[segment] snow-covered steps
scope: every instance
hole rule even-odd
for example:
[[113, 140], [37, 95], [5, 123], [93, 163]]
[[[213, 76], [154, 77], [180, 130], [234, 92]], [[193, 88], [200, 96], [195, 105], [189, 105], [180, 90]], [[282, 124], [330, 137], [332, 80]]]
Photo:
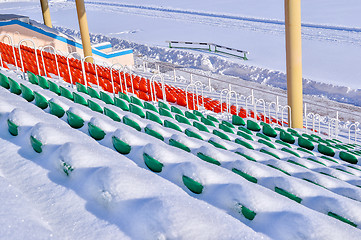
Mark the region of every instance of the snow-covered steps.
[[[96, 111], [96, 108], [93, 107], [92, 111], [87, 107], [79, 104], [75, 104], [71, 101], [67, 99], [58, 97], [54, 93], [53, 102], [55, 99], [59, 100], [59, 105], [63, 105], [65, 110], [70, 112], [70, 110], [78, 115], [80, 115], [84, 122], [82, 127], [80, 127], [80, 131], [82, 131], [87, 134], [92, 135], [90, 129], [97, 127], [103, 131], [104, 135], [102, 139], [99, 143], [110, 148], [114, 148], [114, 144], [111, 139], [115, 137], [120, 140], [125, 140], [122, 142], [128, 142], [132, 149], [127, 156], [137, 163], [141, 167], [147, 168], [147, 163], [143, 156], [149, 156], [149, 157], [158, 161], [158, 169], [162, 170], [157, 172], [162, 176], [163, 172], [168, 172], [169, 166], [168, 159], [164, 159], [160, 160], [151, 152], [147, 152], [143, 151], [143, 155], [132, 158], [133, 154], [137, 153], [139, 155], [140, 149], [147, 149], [156, 148], [162, 143], [159, 139], [156, 145], [151, 143], [155, 141], [150, 135], [146, 140], [144, 133], [147, 126], [151, 131], [154, 126], [159, 127], [158, 132], [162, 133], [162, 136], [165, 136], [164, 141], [166, 143], [173, 146], [182, 146], [178, 144], [182, 144], [187, 147], [191, 153], [186, 152], [181, 150], [175, 150], [180, 153], [175, 155], [186, 154], [185, 156], [181, 158], [177, 161], [177, 165], [183, 166], [189, 166], [187, 168], [193, 169], [192, 165], [197, 166], [196, 170], [197, 175], [200, 170], [198, 170], [200, 162], [207, 165], [200, 165], [202, 169], [208, 169], [210, 165], [200, 160], [199, 156], [201, 156], [205, 159], [206, 154], [202, 153], [199, 149], [204, 145], [205, 149], [213, 149], [218, 150], [210, 144], [196, 137], [191, 138], [187, 137], [192, 134], [188, 133], [187, 135], [186, 131], [189, 126], [187, 123], [181, 123], [176, 120], [171, 117], [167, 117], [160, 115], [159, 118], [164, 117], [163, 120], [169, 119], [168, 122], [175, 124], [179, 127], [181, 132], [177, 130], [170, 128], [164, 128], [158, 123], [140, 117], [139, 114], [127, 112], [115, 106], [110, 105], [106, 105], [108, 108], [113, 110], [117, 115], [122, 117], [124, 123], [124, 116], [127, 121], [131, 122], [138, 124], [133, 126], [140, 126], [141, 133], [128, 127], [121, 123], [117, 123], [119, 127], [114, 127], [114, 121], [108, 118], [104, 118], [104, 115]], [[202, 193], [198, 196], [202, 199], [207, 189], [211, 188], [212, 185], [207, 184], [207, 180], [205, 184], [201, 181], [196, 179], [190, 174], [178, 174], [175, 176], [179, 176], [177, 181], [174, 178], [173, 180], [165, 177], [168, 181], [169, 180], [185, 190], [195, 193]], [[237, 149], [240, 151], [244, 150], [251, 151], [250, 149], [243, 147], [239, 144], [231, 141], [220, 138], [219, 136], [224, 136], [221, 134], [225, 134], [225, 136], [232, 137], [233, 136], [230, 132], [225, 131], [221, 128], [212, 127], [213, 130], [217, 130], [216, 134], [213, 133], [209, 139], [215, 143], [222, 144], [232, 151], [224, 151], [239, 157], [242, 162], [253, 163], [232, 152]], [[253, 209], [249, 206], [244, 203], [242, 204], [240, 200], [237, 206], [241, 206], [240, 215], [241, 216], [240, 220], [244, 219], [255, 221], [258, 217], [256, 216], [262, 216], [264, 210], [262, 209], [258, 212]], [[277, 198], [278, 194], [290, 197], [292, 193], [286, 187], [274, 186], [269, 187], [264, 184], [260, 184], [262, 186], [260, 189], [264, 189], [264, 187], [273, 190], [269, 193], [266, 194], [271, 194], [270, 196]], [[274, 167], [277, 165], [279, 160], [271, 160], [265, 157], [266, 155], [260, 152], [256, 154], [253, 152], [254, 157], [263, 159], [256, 159], [263, 163], [264, 162], [271, 161], [268, 163], [263, 164], [268, 166], [266, 171], [271, 171], [272, 168], [267, 165], [271, 165]], [[91, 98], [87, 95], [82, 95], [81, 93], [77, 93], [82, 96], [89, 107], [89, 101], [91, 104], [95, 103], [99, 105], [100, 109], [104, 109], [105, 103], [101, 101], [94, 98]], [[329, 215], [333, 217], [337, 217], [341, 220], [347, 221], [346, 220], [344, 211], [342, 214], [339, 212], [335, 213], [335, 211], [326, 211], [318, 209], [318, 211], [322, 212]], [[223, 174], [227, 180], [230, 173], [232, 177], [237, 177], [237, 181], [241, 181], [238, 179], [243, 179], [230, 171], [234, 168], [227, 170]], [[44, 94], [46, 99], [50, 99], [52, 92], [47, 90], [42, 93]], [[166, 144], [163, 151], [163, 148], [153, 152], [166, 152], [167, 148], [171, 148]], [[222, 205], [215, 204], [211, 204], [227, 211], [228, 207], [226, 208]], [[196, 128], [192, 128], [193, 132], [193, 136], [199, 135]], [[265, 139], [265, 137], [261, 135], [253, 137], [256, 139]], [[289, 184], [294, 185], [296, 184], [289, 180], [288, 181], [286, 176], [285, 181]], [[278, 173], [270, 179], [274, 179], [279, 176], [280, 172], [273, 170]], [[286, 162], [289, 166], [290, 164], [297, 165], [293, 163], [288, 161], [282, 161], [280, 162]], [[315, 191], [313, 194], [322, 196], [319, 191]], [[335, 209], [335, 203], [331, 203], [330, 208]], [[191, 122], [193, 117], [193, 115], [187, 114]], [[225, 167], [225, 163], [220, 160], [221, 167]], [[292, 200], [288, 200], [281, 196], [282, 199], [286, 200], [286, 202], [292, 202]], [[62, 118], [65, 121], [67, 121], [65, 114]], [[232, 126], [224, 122], [220, 124]], [[334, 199], [342, 199], [335, 195]], [[260, 180], [256, 179], [260, 183], [262, 182], [262, 176]], [[317, 209], [317, 207], [313, 206], [309, 208]], [[49, 111], [49, 109], [45, 107], [45, 111]], [[171, 153], [175, 151], [172, 147]], [[296, 166], [303, 169], [304, 168], [298, 165]], [[306, 189], [302, 188], [301, 193]], [[51, 94], [46, 97], [46, 93]], [[300, 185], [304, 187], [304, 182]], [[233, 171], [238, 174], [241, 172]], [[163, 167], [159, 168], [162, 163]], [[160, 109], [164, 109], [159, 107], [158, 112]], [[132, 139], [135, 139], [132, 144]], [[223, 169], [218, 167], [214, 166], [219, 169]], [[294, 173], [299, 173], [299, 170]], [[205, 199], [208, 199], [207, 194]], [[184, 159], [191, 159], [187, 161]], [[182, 181], [177, 182], [180, 179]], [[303, 203], [304, 205], [304, 201], [302, 198]], [[349, 214], [347, 217], [350, 218]], [[171, 113], [173, 111], [168, 111]], [[184, 164], [189, 162], [189, 164]], [[181, 167], [182, 169], [186, 167]], [[133, 132], [133, 137], [132, 134], [132, 130]], [[195, 155], [199, 157], [193, 156]], [[243, 181], [247, 181], [247, 179]], [[196, 121], [195, 119], [192, 120]], [[254, 171], [257, 172], [258, 170]]]

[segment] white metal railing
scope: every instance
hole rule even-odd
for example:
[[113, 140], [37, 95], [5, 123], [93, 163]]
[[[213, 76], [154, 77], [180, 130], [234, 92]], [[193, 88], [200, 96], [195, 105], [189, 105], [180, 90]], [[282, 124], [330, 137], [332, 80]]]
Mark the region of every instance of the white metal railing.
[[[113, 72], [114, 67], [118, 66], [121, 68], [117, 69], [118, 71], [118, 75], [120, 83], [121, 92], [123, 92], [122, 79], [120, 75], [121, 71], [125, 70], [123, 65], [119, 63], [114, 63], [116, 64], [111, 65], [110, 69], [112, 85], [113, 93], [113, 97], [115, 97], [114, 83]], [[126, 82], [125, 85], [126, 87]]]
[[39, 62], [37, 54], [37, 48], [34, 41], [31, 39], [24, 39], [20, 41], [18, 45], [19, 55], [21, 63], [22, 70], [24, 73], [25, 75], [25, 71], [24, 64], [22, 58], [22, 54], [21, 47], [22, 43], [31, 42], [33, 44], [34, 48], [34, 52], [36, 60], [37, 67], [38, 73], [38, 75], [41, 75], [39, 64]]
[[7, 37], [9, 41], [13, 51], [14, 61], [15, 65], [17, 70], [19, 70], [18, 63], [17, 65], [17, 60], [15, 50], [14, 42], [12, 37], [8, 34], [2, 33], [1, 35], [0, 33], [0, 37], [3, 36]]
[[58, 73], [58, 77], [60, 80], [60, 74], [58, 62], [57, 57], [56, 51], [54, 47], [50, 45], [45, 45], [47, 46], [43, 46], [40, 51], [41, 52], [41, 56], [43, 65], [43, 68], [45, 76], [47, 76], [46, 64], [45, 63], [43, 54], [44, 50], [48, 48], [53, 50], [54, 51], [54, 55], [56, 63], [57, 73]]
[[[68, 54], [66, 58], [67, 60], [67, 64], [69, 76], [70, 78], [71, 86], [74, 87], [73, 81], [72, 78], [72, 73], [70, 68], [69, 59], [70, 59], [69, 57], [75, 58], [72, 56], [76, 54], [81, 58], [80, 54], [76, 52], [72, 52]], [[86, 84], [85, 82], [85, 86], [87, 86]]]

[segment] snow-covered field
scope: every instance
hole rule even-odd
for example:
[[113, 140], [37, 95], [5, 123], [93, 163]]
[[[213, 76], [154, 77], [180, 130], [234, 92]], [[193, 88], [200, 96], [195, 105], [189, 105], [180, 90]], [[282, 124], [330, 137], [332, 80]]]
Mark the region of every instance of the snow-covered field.
[[[30, 102], [0, 86], [0, 197], [2, 204], [0, 208], [0, 239], [361, 239], [361, 171], [360, 156], [356, 155], [359, 164], [353, 165], [341, 160], [341, 149], [336, 149], [335, 157], [327, 158], [316, 148], [310, 152], [299, 150], [299, 140], [289, 146], [279, 143], [280, 135], [266, 142], [260, 135], [250, 134], [253, 141], [211, 126], [208, 133], [165, 116], [159, 116], [161, 122], [169, 121], [179, 125], [181, 132], [169, 128], [81, 93], [81, 96], [113, 111], [121, 118], [122, 122], [113, 121], [108, 117], [33, 84], [19, 74], [2, 68], [1, 72], [60, 106], [65, 110], [78, 115], [85, 121], [80, 129], [69, 127], [67, 114], [59, 118], [49, 113], [51, 108], [39, 109], [34, 100]], [[283, 0], [249, 1], [184, 1], [154, 0], [116, 1], [86, 1], [90, 29], [94, 41], [109, 40], [117, 47], [133, 47], [139, 54], [201, 70], [209, 70], [214, 73], [240, 77], [245, 80], [282, 88], [284, 79]], [[359, 81], [361, 75], [357, 64], [360, 55], [361, 25], [356, 19], [361, 9], [359, 1], [317, 1], [303, 0], [303, 47], [304, 76], [309, 84], [305, 88], [310, 93], [360, 105], [357, 89], [361, 88]], [[248, 61], [194, 51], [167, 50], [165, 40], [207, 41], [246, 50], [251, 53]], [[74, 2], [55, 0], [50, 5], [53, 23], [66, 33], [76, 34], [71, 29], [78, 29]], [[0, 1], [0, 12], [26, 15], [41, 22], [41, 15], [38, 1]], [[114, 137], [131, 146], [130, 153], [123, 155], [117, 152], [113, 145]], [[93, 124], [104, 131], [106, 137], [97, 141], [90, 136], [89, 129]], [[201, 194], [193, 193], [185, 184], [185, 177], [202, 184]], [[157, 159], [160, 173], [152, 172], [146, 162], [144, 155]], [[42, 143], [41, 153], [35, 152], [30, 142], [31, 136]], [[18, 125], [18, 136], [12, 136], [8, 131], [9, 121]], [[139, 123], [140, 132], [124, 123], [124, 117]], [[145, 132], [151, 130], [156, 131], [164, 137], [164, 142]], [[216, 160], [220, 166], [201, 160], [204, 155]], [[212, 133], [218, 131], [228, 135], [229, 142]], [[172, 146], [176, 141], [190, 149], [185, 151]], [[59, 85], [73, 92], [67, 83], [52, 79]], [[343, 129], [340, 139], [347, 144], [347, 129]], [[186, 135], [187, 130], [197, 133], [200, 138]], [[351, 225], [331, 217], [336, 215]], [[292, 195], [287, 197], [281, 195], [282, 190]], [[216, 148], [214, 144], [224, 146], [227, 150]], [[248, 147], [236, 142], [240, 138]], [[357, 146], [351, 150], [358, 151], [361, 147]], [[345, 92], [353, 94], [348, 99]]]

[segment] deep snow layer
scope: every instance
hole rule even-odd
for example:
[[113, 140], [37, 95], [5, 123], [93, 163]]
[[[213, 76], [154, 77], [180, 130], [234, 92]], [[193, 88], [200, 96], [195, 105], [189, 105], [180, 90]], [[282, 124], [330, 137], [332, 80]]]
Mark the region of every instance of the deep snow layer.
[[[357, 170], [348, 169], [354, 176], [336, 169], [345, 167], [345, 163], [339, 164], [328, 163], [325, 167], [293, 157], [289, 154], [274, 150], [284, 159], [279, 161], [263, 153], [252, 151], [230, 141], [224, 141], [214, 135], [199, 132], [204, 139], [210, 139], [227, 147], [229, 151], [216, 149], [208, 143], [188, 137], [177, 131], [162, 127], [158, 124], [94, 99], [101, 107], [105, 106], [137, 122], [142, 128], [147, 127], [159, 132], [166, 138], [163, 142], [123, 124], [112, 121], [107, 117], [41, 88], [10, 74], [12, 78], [60, 105], [65, 109], [77, 114], [106, 132], [106, 137], [98, 142], [89, 137], [87, 124], [78, 130], [72, 129], [67, 123], [66, 116], [59, 119], [49, 114], [49, 108], [43, 110], [0, 87], [0, 125], [2, 130], [0, 135], [3, 148], [0, 173], [17, 191], [10, 189], [11, 194], [17, 194], [21, 197], [28, 198], [30, 203], [18, 214], [23, 218], [9, 218], [4, 226], [14, 226], [23, 221], [34, 226], [46, 238], [51, 235], [56, 238], [69, 238], [88, 239], [98, 235], [106, 238], [161, 239], [173, 238], [220, 239], [258, 238], [291, 239], [336, 239], [343, 237], [350, 239], [360, 237], [360, 230], [345, 224], [326, 215], [328, 210], [344, 216], [361, 225], [360, 210], [361, 190], [354, 185], [361, 185], [360, 174]], [[180, 181], [182, 174], [202, 182], [206, 190], [200, 195], [192, 194]], [[148, 170], [142, 157], [144, 152], [164, 163], [164, 170], [156, 175]], [[124, 157], [115, 151], [110, 142], [114, 135], [132, 146], [132, 151]], [[281, 187], [302, 197], [303, 203], [299, 204], [274, 192], [274, 187]], [[251, 183], [230, 171], [234, 166], [260, 179], [258, 184]], [[222, 167], [207, 163], [194, 156], [199, 151], [211, 156], [222, 162]], [[247, 206], [258, 214], [253, 221], [246, 220], [240, 213], [240, 205]], [[43, 142], [43, 152], [39, 154], [34, 152], [29, 143], [30, 135]], [[189, 146], [192, 152], [188, 153], [167, 144], [171, 138]], [[11, 136], [7, 130], [7, 119], [19, 125], [19, 136]], [[22, 239], [29, 227], [18, 233], [5, 230], [8, 237]], [[328, 187], [329, 191], [302, 180], [302, 178], [310, 178]], [[255, 158], [258, 162], [252, 162], [232, 152], [236, 150]], [[311, 171], [285, 161], [290, 158], [306, 165]], [[271, 164], [287, 171], [293, 176], [288, 176], [277, 170], [267, 166]], [[67, 177], [63, 170], [64, 164], [73, 168]], [[8, 208], [23, 208], [15, 202], [2, 211], [7, 213]], [[338, 180], [322, 175], [321, 171], [337, 176]], [[198, 130], [185, 124], [180, 124], [182, 129]], [[34, 214], [22, 214], [32, 205]], [[252, 143], [256, 149], [265, 147], [256, 142]], [[84, 98], [89, 99], [89, 95], [81, 94]], [[236, 135], [229, 134], [233, 139]], [[64, 84], [71, 91], [75, 91]]]

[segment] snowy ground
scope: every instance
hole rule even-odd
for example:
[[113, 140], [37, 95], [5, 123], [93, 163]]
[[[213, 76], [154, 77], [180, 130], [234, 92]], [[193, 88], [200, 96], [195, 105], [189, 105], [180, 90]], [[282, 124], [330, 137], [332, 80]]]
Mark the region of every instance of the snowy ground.
[[[255, 150], [251, 150], [233, 142], [239, 135], [228, 134], [232, 141], [226, 141], [210, 133], [202, 132], [186, 124], [178, 123], [182, 130], [188, 129], [201, 135], [204, 140], [208, 139], [224, 146], [229, 150], [218, 149], [205, 141], [189, 137], [175, 130], [163, 127], [156, 123], [97, 100], [85, 94], [81, 94], [85, 99], [89, 99], [116, 112], [121, 117], [126, 117], [138, 123], [142, 129], [141, 133], [126, 124], [113, 121], [106, 116], [21, 79], [20, 75], [7, 71], [1, 71], [11, 78], [44, 96], [48, 100], [56, 103], [66, 110], [76, 114], [85, 120], [84, 126], [78, 129], [70, 128], [66, 115], [60, 118], [51, 115], [49, 107], [42, 110], [35, 105], [35, 101], [30, 102], [0, 87], [0, 127], [1, 156], [0, 169], [4, 191], [2, 198], [5, 203], [0, 209], [4, 217], [1, 232], [6, 239], [49, 239], [94, 239], [99, 237], [107, 239], [241, 239], [294, 239], [356, 239], [360, 237], [361, 181], [361, 170], [358, 165], [351, 166], [340, 160], [338, 154], [330, 160], [323, 159], [321, 154], [314, 150], [312, 154], [296, 150], [297, 145], [291, 147], [301, 158], [279, 150], [285, 146], [272, 141], [277, 149], [268, 148], [260, 142], [261, 137], [253, 135], [259, 141], [249, 142]], [[200, 195], [189, 191], [182, 182], [182, 176], [187, 176], [201, 183], [205, 189]], [[144, 160], [144, 152], [164, 164], [160, 173], [151, 173]], [[112, 142], [114, 136], [132, 146], [130, 153], [123, 156], [115, 151]], [[104, 130], [106, 134], [104, 139], [96, 141], [89, 136], [88, 122]], [[285, 189], [299, 197], [299, 204], [274, 192], [275, 188]], [[236, 168], [256, 178], [257, 185], [231, 172]], [[42, 153], [36, 153], [30, 145], [30, 135], [42, 143]], [[330, 212], [342, 216], [356, 224], [356, 228], [328, 216]], [[220, 161], [221, 167], [200, 160], [199, 152]], [[146, 134], [145, 127], [163, 134], [165, 140], [161, 141]], [[11, 136], [7, 129], [9, 120], [18, 126], [18, 136]], [[190, 148], [189, 152], [170, 146], [172, 140], [183, 143]], [[256, 216], [252, 221], [244, 217], [243, 206], [255, 212]], [[253, 158], [258, 162], [250, 161], [234, 152], [238, 151]], [[263, 152], [261, 148], [279, 156], [280, 161]], [[52, 80], [71, 91], [75, 91], [62, 81]], [[174, 119], [160, 116], [162, 120], [177, 123]]]

